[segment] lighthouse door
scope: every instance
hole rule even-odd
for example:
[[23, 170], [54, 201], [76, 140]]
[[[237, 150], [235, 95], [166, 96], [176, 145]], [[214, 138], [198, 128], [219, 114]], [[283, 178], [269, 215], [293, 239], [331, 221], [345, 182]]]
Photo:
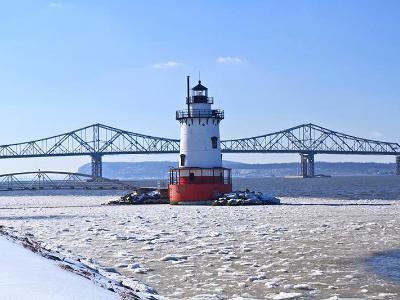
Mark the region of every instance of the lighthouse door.
[[190, 172], [189, 175], [189, 182], [193, 183], [195, 179], [195, 174], [192, 172]]

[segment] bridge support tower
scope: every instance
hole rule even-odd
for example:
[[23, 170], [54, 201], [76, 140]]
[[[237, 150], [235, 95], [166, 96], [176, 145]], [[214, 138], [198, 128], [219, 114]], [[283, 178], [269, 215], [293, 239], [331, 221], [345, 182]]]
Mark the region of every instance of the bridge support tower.
[[301, 160], [301, 174], [300, 174], [303, 178], [308, 177], [308, 176], [307, 159], [305, 154], [300, 154]]
[[301, 175], [303, 178], [307, 178], [314, 177], [315, 175], [314, 155], [314, 153], [302, 153], [301, 156]]
[[400, 175], [400, 155], [398, 156], [396, 156], [396, 175]]
[[92, 172], [92, 176], [96, 178], [101, 177], [102, 177], [102, 156], [98, 154], [93, 154], [95, 155], [91, 155], [91, 162]]

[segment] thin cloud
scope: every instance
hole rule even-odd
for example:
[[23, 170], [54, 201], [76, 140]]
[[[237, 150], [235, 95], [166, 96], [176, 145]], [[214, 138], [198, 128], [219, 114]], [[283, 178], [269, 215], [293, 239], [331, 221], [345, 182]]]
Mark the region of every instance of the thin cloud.
[[49, 5], [50, 8], [57, 9], [63, 8], [63, 4], [60, 2], [50, 2]]
[[160, 63], [154, 64], [153, 63], [152, 68], [156, 69], [160, 69], [173, 68], [180, 67], [184, 65], [184, 64], [178, 62], [171, 61], [164, 63]]
[[238, 65], [243, 63], [244, 62], [243, 59], [242, 59], [238, 57], [225, 56], [221, 56], [217, 58], [216, 62], [219, 64], [234, 65]]
[[384, 134], [382, 132], [375, 130], [370, 132], [369, 131], [370, 136], [372, 136], [374, 138], [380, 138], [384, 137]]

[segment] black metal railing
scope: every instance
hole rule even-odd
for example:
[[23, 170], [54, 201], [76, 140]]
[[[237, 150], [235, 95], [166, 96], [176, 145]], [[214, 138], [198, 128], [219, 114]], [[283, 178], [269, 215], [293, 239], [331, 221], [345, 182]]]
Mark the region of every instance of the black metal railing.
[[185, 110], [181, 110], [176, 112], [176, 119], [179, 120], [186, 118], [215, 118], [220, 120], [224, 119], [224, 111], [222, 110], [203, 110], [199, 109], [197, 110], [189, 110], [191, 111]]
[[213, 97], [203, 96], [197, 95], [199, 96], [190, 96], [187, 100], [187, 104], [198, 103], [203, 103], [212, 104], [214, 103], [214, 99]]

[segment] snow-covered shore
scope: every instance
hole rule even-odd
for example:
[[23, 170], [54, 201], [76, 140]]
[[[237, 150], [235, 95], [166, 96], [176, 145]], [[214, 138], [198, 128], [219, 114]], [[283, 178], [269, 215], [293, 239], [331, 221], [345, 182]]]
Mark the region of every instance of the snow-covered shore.
[[[58, 249], [54, 249], [35, 239], [33, 234], [18, 232], [11, 227], [6, 228], [0, 223], [0, 236], [1, 242], [8, 241], [0, 246], [4, 246], [5, 260], [0, 260], [0, 263], [7, 264], [5, 270], [12, 270], [11, 273], [15, 274], [15, 278], [2, 281], [0, 279], [0, 296], [7, 300], [10, 294], [10, 299], [31, 299], [29, 291], [25, 287], [23, 283], [28, 282], [35, 287], [34, 296], [38, 299], [118, 299], [131, 300], [148, 299], [155, 300], [165, 298], [158, 295], [154, 289], [134, 278], [126, 278], [113, 268], [108, 268], [100, 265], [92, 258], [87, 259], [68, 253], [61, 253]], [[85, 282], [87, 289], [80, 292], [81, 287], [80, 283], [74, 288], [75, 280], [67, 284], [67, 289], [56, 288], [62, 284], [57, 275], [61, 269], [80, 276]], [[47, 272], [44, 273], [40, 271], [43, 267], [38, 264], [39, 260], [32, 257], [32, 252], [38, 256], [43, 264], [48, 260], [46, 267], [50, 264], [53, 265], [53, 269], [44, 268]], [[19, 285], [17, 291], [8, 291], [3, 294], [2, 285]], [[31, 253], [21, 263], [20, 256], [26, 254], [26, 250], [30, 250]], [[20, 252], [19, 250], [15, 251], [15, 245], [24, 247], [25, 253]], [[56, 272], [54, 268], [56, 266], [60, 267]], [[41, 276], [30, 276], [38, 273]], [[11, 206], [5, 209], [13, 209]], [[20, 267], [25, 265], [26, 269]], [[52, 277], [52, 272], [56, 275]], [[69, 289], [73, 292], [69, 294]], [[19, 297], [14, 298], [14, 294]], [[25, 293], [28, 297], [24, 298]], [[102, 290], [104, 295], [100, 294]], [[14, 241], [14, 245], [10, 244]]]
[[350, 201], [326, 199], [295, 199], [283, 198], [282, 202], [290, 205], [272, 206], [226, 207], [150, 205], [146, 206], [100, 206], [111, 197], [27, 196], [23, 197], [0, 197], [0, 223], [10, 233], [21, 236], [29, 235], [31, 239], [38, 241], [47, 248], [83, 262], [87, 261], [114, 269], [129, 278], [138, 279], [156, 289], [161, 295], [181, 299], [225, 299], [238, 297], [258, 299], [286, 299], [297, 297], [321, 299], [338, 296], [374, 299], [398, 299], [400, 295], [400, 284], [373, 273], [364, 262], [376, 252], [400, 248], [400, 201]]
[[[4, 229], [4, 227], [0, 225], [0, 238], [6, 239], [22, 246], [30, 251], [56, 263], [60, 268], [92, 281], [96, 286], [115, 293], [125, 300], [137, 300], [141, 299], [145, 300], [149, 299], [154, 300], [159, 299], [163, 299], [163, 297], [158, 296], [155, 290], [141, 282], [135, 279], [126, 278], [112, 268], [101, 267], [92, 260], [88, 260], [83, 264], [80, 259], [71, 258], [71, 255], [64, 255], [45, 246], [31, 238], [33, 235], [16, 235]], [[16, 257], [10, 256], [8, 262], [10, 269], [14, 268], [14, 264], [16, 264], [16, 270], [19, 270], [20, 262]], [[95, 298], [84, 292], [82, 296], [85, 299], [95, 299]], [[28, 264], [29, 269], [27, 271], [28, 274], [33, 273], [38, 270], [33, 269], [31, 265]], [[47, 295], [46, 285], [42, 285], [38, 284], [39, 287], [44, 289], [43, 293]], [[63, 297], [64, 293], [62, 292], [56, 297]], [[47, 273], [44, 279], [50, 276], [50, 272]], [[21, 274], [17, 274], [16, 279]], [[24, 272], [17, 271], [20, 273]], [[27, 261], [31, 262], [32, 260]]]
[[91, 300], [95, 299], [102, 300], [114, 300], [121, 299], [117, 294], [102, 288], [79, 276], [61, 269], [55, 263], [36, 254], [9, 240], [5, 236], [0, 236], [0, 250], [1, 248], [0, 263], [1, 268], [0, 277], [0, 289], [1, 299], [8, 300], [16, 299], [23, 300], [39, 299], [46, 300], [63, 300], [72, 299]]

